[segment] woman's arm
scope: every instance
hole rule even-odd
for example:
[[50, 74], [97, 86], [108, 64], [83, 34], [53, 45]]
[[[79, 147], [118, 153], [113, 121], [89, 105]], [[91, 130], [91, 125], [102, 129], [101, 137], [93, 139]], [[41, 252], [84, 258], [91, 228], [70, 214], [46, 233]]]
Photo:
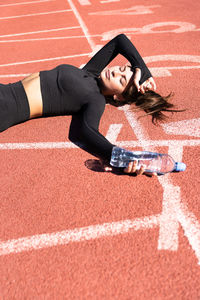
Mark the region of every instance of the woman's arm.
[[72, 119], [70, 127], [69, 136], [70, 141], [77, 145], [84, 150], [97, 157], [109, 163], [110, 161], [113, 146], [98, 130], [100, 119], [104, 111], [105, 107], [105, 101], [104, 97], [97, 95], [96, 101], [91, 101], [85, 106], [84, 106], [80, 112], [72, 116]]
[[113, 39], [105, 45], [102, 49], [97, 52], [83, 68], [84, 69], [98, 76], [99, 76], [102, 70], [119, 54], [123, 55], [130, 63], [133, 68], [140, 68], [141, 70], [141, 75], [140, 84], [141, 84], [145, 81], [152, 76], [150, 72], [139, 53], [130, 40], [124, 34], [120, 34]]
[[[84, 107], [80, 112], [72, 116], [72, 119], [70, 127], [69, 136], [70, 141], [77, 145], [82, 149], [99, 158], [102, 162], [102, 166], [105, 171], [111, 171], [116, 172], [121, 174], [124, 173], [131, 175], [132, 173], [143, 174], [145, 169], [142, 167], [138, 170], [136, 170], [137, 166], [137, 162], [130, 162], [127, 168], [123, 169], [124, 168], [114, 168], [110, 166], [110, 162], [112, 150], [115, 145], [111, 143], [98, 131], [99, 123], [101, 117], [103, 113], [105, 105], [100, 97], [96, 102], [91, 102]], [[157, 175], [154, 173], [150, 173], [150, 176]], [[98, 104], [98, 110], [97, 107], [97, 102]]]

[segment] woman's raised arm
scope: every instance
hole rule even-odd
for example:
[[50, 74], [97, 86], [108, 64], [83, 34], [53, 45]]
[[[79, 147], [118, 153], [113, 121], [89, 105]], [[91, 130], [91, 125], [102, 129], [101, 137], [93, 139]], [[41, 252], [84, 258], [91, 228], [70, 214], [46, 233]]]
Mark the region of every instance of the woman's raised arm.
[[145, 81], [152, 76], [150, 72], [138, 51], [137, 50], [130, 40], [123, 34], [119, 34], [121, 35], [118, 35], [110, 41], [101, 49], [97, 52], [83, 68], [84, 69], [98, 76], [105, 67], [119, 54], [123, 55], [130, 63], [133, 69], [134, 68], [140, 68], [141, 70], [141, 75], [140, 84], [141, 84]]

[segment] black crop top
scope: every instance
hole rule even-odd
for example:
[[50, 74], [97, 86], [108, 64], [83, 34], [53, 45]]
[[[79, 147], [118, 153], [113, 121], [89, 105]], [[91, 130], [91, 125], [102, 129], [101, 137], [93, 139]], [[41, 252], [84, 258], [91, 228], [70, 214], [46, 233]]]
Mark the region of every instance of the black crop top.
[[100, 134], [98, 130], [101, 117], [104, 111], [106, 102], [105, 97], [101, 94], [98, 82], [98, 77], [103, 69], [119, 54], [123, 55], [131, 64], [133, 68], [137, 67], [141, 69], [141, 77], [140, 84], [152, 76], [139, 53], [128, 38], [124, 34], [120, 34], [109, 42], [95, 55], [91, 59], [82, 69], [69, 65], [61, 65], [51, 70], [40, 72], [41, 88], [43, 103], [43, 116], [72, 115], [72, 119], [69, 134], [69, 139], [78, 146], [92, 154], [109, 162], [113, 146], [104, 136]]

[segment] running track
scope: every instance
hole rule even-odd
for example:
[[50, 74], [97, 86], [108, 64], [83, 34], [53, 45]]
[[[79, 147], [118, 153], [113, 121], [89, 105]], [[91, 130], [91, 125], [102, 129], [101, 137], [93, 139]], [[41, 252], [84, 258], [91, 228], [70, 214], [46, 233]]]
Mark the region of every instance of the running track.
[[[153, 126], [148, 118], [137, 119], [138, 115], [128, 112], [127, 107], [118, 110], [112, 107], [107, 107], [99, 129], [111, 141], [123, 147], [137, 150], [142, 149], [170, 153], [177, 161], [184, 161], [187, 165], [186, 173], [172, 174], [157, 178], [118, 176], [111, 173], [95, 172], [85, 167], [85, 163], [94, 157], [82, 151], [69, 142], [67, 135], [71, 117], [62, 117], [32, 120], [26, 123], [18, 125], [0, 134], [1, 189], [0, 194], [1, 219], [0, 258], [1, 262], [0, 291], [0, 299], [200, 299], [200, 246], [199, 163], [200, 128], [199, 75], [200, 62], [199, 41], [199, 2], [182, 0], [172, 1], [151, 1], [91, 0], [8, 0], [0, 2], [0, 79], [3, 84], [21, 79], [29, 73], [52, 68], [58, 64], [67, 63], [80, 66], [87, 62], [88, 57], [115, 35], [122, 32], [128, 35], [141, 53], [155, 77], [159, 92], [166, 94], [172, 90], [175, 94], [174, 103], [180, 108], [188, 108], [185, 112], [173, 115], [168, 122], [158, 128]], [[117, 57], [115, 64], [126, 62], [122, 57]]]

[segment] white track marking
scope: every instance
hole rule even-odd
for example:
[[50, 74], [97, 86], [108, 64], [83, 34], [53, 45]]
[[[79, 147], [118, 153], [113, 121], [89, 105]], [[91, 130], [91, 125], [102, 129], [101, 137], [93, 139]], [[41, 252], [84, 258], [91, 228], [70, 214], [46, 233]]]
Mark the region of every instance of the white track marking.
[[77, 1], [81, 4], [80, 5], [84, 6], [87, 5], [91, 5], [91, 2], [88, 0], [79, 0]]
[[168, 77], [173, 75], [171, 73], [168, 69], [166, 70], [162, 68], [158, 69], [160, 68], [149, 68], [151, 72], [154, 77]]
[[184, 70], [191, 69], [199, 69], [200, 67], [200, 65], [194, 65], [189, 66], [182, 66], [166, 67], [155, 67], [150, 69], [153, 70], [159, 70], [157, 71], [162, 70], [160, 71], [164, 70], [163, 71], [167, 70], [165, 71], [170, 70], [182, 70], [186, 69]]
[[[171, 185], [167, 179], [163, 186], [165, 190], [163, 194], [162, 212], [162, 216], [160, 222], [161, 225], [159, 229], [159, 234], [158, 249], [169, 249], [174, 251], [178, 249], [178, 238], [179, 222], [177, 216], [176, 208], [180, 205], [181, 194], [180, 193], [180, 187]], [[182, 161], [183, 150], [183, 146], [178, 143], [175, 145], [170, 145], [168, 150], [168, 154], [172, 156], [176, 161]], [[165, 240], [166, 233], [167, 231], [169, 239]]]
[[[144, 57], [146, 63], [156, 62], [161, 61], [178, 61], [194, 63], [200, 63], [200, 56], [194, 55], [171, 55], [165, 54], [167, 55], [159, 55]], [[163, 68], [166, 69], [166, 67]], [[170, 67], [173, 68], [175, 67]], [[192, 65], [191, 67], [193, 67]]]
[[[81, 35], [71, 36], [71, 38], [87, 38], [85, 37], [89, 38], [102, 37], [102, 35], [100, 34], [94, 34], [92, 35], [86, 35], [88, 36], [84, 35]], [[66, 29], [70, 28], [69, 29], [77, 28], [81, 28], [82, 30], [81, 26], [74, 26], [66, 28]], [[23, 34], [19, 33], [21, 34], [14, 34], [13, 36], [16, 35], [16, 36], [19, 35], [25, 35], [30, 33], [21, 33]], [[4, 35], [0, 36], [1, 37], [7, 37], [11, 36], [13, 35], [12, 34], [10, 35]], [[41, 31], [36, 32], [38, 31], [31, 33], [29, 34], [32, 34], [37, 33]], [[47, 32], [48, 32], [48, 30], [44, 31]], [[94, 49], [96, 46], [95, 44]], [[64, 27], [63, 29], [65, 29]], [[43, 32], [42, 30], [41, 32]]]
[[[142, 27], [141, 28], [133, 27], [132, 28], [128, 27], [120, 28], [112, 30], [102, 33], [102, 41], [106, 41], [111, 39], [122, 32], [128, 36], [139, 34], [152, 34], [169, 33], [173, 33], [194, 32], [198, 32], [200, 29], [197, 29], [195, 25], [191, 23], [187, 22], [159, 22], [157, 23], [149, 24]], [[160, 30], [160, 27], [168, 27], [170, 26], [176, 26], [176, 28], [175, 29], [171, 29], [167, 28], [164, 30]], [[158, 30], [155, 29], [158, 28]]]
[[37, 0], [39, 1], [35, 0], [35, 1], [23, 2], [16, 3], [4, 4], [0, 4], [0, 9], [1, 7], [16, 6], [23, 5], [32, 4], [46, 2], [51, 2], [56, 0]]
[[150, 69], [153, 75], [159, 77], [167, 76], [171, 76], [172, 75], [170, 71], [168, 70], [185, 70], [196, 69], [200, 69], [200, 56], [190, 55], [158, 55], [154, 56], [144, 57], [144, 61], [148, 64], [149, 63], [160, 61], [176, 61], [183, 62], [198, 63], [198, 65], [180, 66], [172, 66], [166, 67], [168, 66], [162, 67], [151, 67]]
[[156, 8], [161, 6], [159, 5], [155, 5], [149, 6], [137, 5], [139, 6], [134, 6], [129, 8], [106, 11], [102, 11], [94, 12], [89, 13], [89, 15], [135, 15], [146, 14], [150, 14], [154, 12], [150, 9], [152, 8]]
[[168, 124], [163, 124], [162, 126], [164, 130], [167, 134], [180, 135], [185, 135], [197, 137], [200, 137], [200, 118], [195, 118], [197, 119], [184, 120], [176, 122], [166, 123]]
[[4, 143], [0, 144], [0, 150], [16, 150], [33, 149], [57, 149], [74, 148], [78, 148], [76, 145], [70, 142], [39, 142], [37, 143]]
[[181, 162], [182, 161], [183, 153], [183, 145], [179, 143], [176, 144], [178, 145], [169, 145], [168, 148], [168, 154], [173, 157], [174, 160], [178, 162]]
[[[85, 40], [86, 36], [84, 35], [77, 35], [73, 36], [74, 35], [70, 36], [58, 37], [42, 38], [28, 39], [13, 40], [5, 39], [7, 40], [2, 40], [0, 41], [1, 43], [12, 42], [21, 42], [32, 41], [43, 40], [47, 39], [45, 40], [56, 39], [80, 39], [84, 38]], [[87, 36], [88, 38], [95, 37], [99, 37], [102, 35], [98, 34], [97, 35], [93, 35]], [[96, 47], [96, 45], [93, 50], [94, 51]], [[77, 27], [77, 28], [81, 28], [79, 27], [81, 26]]]
[[[71, 39], [79, 39], [84, 38], [85, 40], [86, 36], [82, 35], [77, 35], [75, 36], [60, 36], [52, 37], [40, 38], [36, 38], [28, 39], [30, 38], [15, 40], [10, 40], [8, 39], [4, 40], [0, 40], [0, 43], [11, 43], [28, 42], [37, 41], [48, 40]], [[95, 46], [94, 49], [93, 48], [92, 53], [97, 50]], [[101, 35], [96, 35], [94, 36], [89, 36], [92, 37], [97, 37]], [[102, 47], [102, 45], [98, 45], [98, 47]], [[90, 55], [91, 57], [91, 54]]]
[[[85, 38], [88, 40], [92, 38], [98, 37], [102, 37], [102, 39], [100, 40], [104, 41], [108, 40], [115, 36], [117, 34], [121, 33], [121, 30], [118, 31], [120, 32], [113, 32], [108, 33], [91, 35], [87, 34], [83, 35], [70, 36], [69, 38], [73, 39], [74, 38]], [[194, 61], [191, 60], [191, 62], [195, 62], [195, 57], [197, 58], [196, 62], [199, 62], [198, 56], [193, 56], [189, 55], [182, 55], [183, 58], [181, 59], [184, 59], [184, 56], [187, 58], [185, 59], [189, 59], [188, 61], [193, 58], [194, 58]], [[193, 66], [186, 66], [184, 67], [178, 67], [177, 68], [178, 69], [184, 69], [184, 68], [188, 69], [193, 68]], [[163, 70], [167, 68], [168, 67], [156, 67], [154, 68], [151, 69]], [[0, 36], [1, 37], [7, 37], [12, 36], [23, 35], [23, 33], [22, 34], [10, 35], [4, 35]], [[11, 42], [16, 42], [21, 41], [23, 40], [14, 40]], [[176, 55], [171, 55], [172, 59], [171, 57], [171, 60], [177, 60], [172, 57]], [[79, 26], [75, 26], [71, 28], [82, 28]], [[199, 68], [199, 66], [194, 66], [194, 69], [195, 68]], [[164, 58], [164, 56], [166, 57], [169, 55], [162, 55]], [[172, 69], [173, 69], [177, 67], [171, 67], [169, 67]], [[4, 40], [6, 41], [1, 41], [3, 42], [8, 41], [9, 43], [9, 40]], [[177, 58], [180, 57], [181, 55], [177, 55]], [[168, 60], [165, 58], [161, 59], [164, 60]], [[94, 48], [97, 46], [93, 45]], [[24, 33], [24, 34], [28, 34], [29, 33]], [[92, 50], [94, 50], [93, 48]], [[153, 56], [152, 58], [154, 58]], [[178, 60], [180, 59], [176, 59]]]
[[116, 2], [120, 2], [120, 0], [103, 0], [105, 1], [100, 1], [100, 3], [104, 4], [105, 3]]
[[111, 143], [115, 143], [120, 132], [123, 125], [121, 124], [111, 124], [107, 133], [106, 137]]
[[[193, 24], [188, 22], [175, 22], [171, 21], [169, 22], [160, 22], [146, 25], [141, 28], [141, 33], [145, 34], [158, 33], [166, 33], [170, 31], [170, 32], [179, 33], [187, 32], [191, 31], [195, 31], [196, 29], [196, 25]], [[155, 31], [157, 30], [151, 30], [153, 29], [163, 27], [167, 27], [170, 26], [175, 26], [179, 28], [171, 29], [161, 30]]]
[[[120, 147], [132, 148], [141, 147], [145, 147], [145, 149], [149, 148], [149, 146], [152, 152], [153, 147], [161, 147], [166, 146], [170, 148], [168, 149], [173, 149], [179, 147], [187, 146], [188, 147], [195, 147], [200, 146], [200, 140], [193, 139], [195, 140], [150, 140], [128, 141], [116, 141], [116, 145]], [[74, 148], [78, 148], [73, 143], [69, 142], [38, 142], [34, 143], [0, 143], [0, 150], [13, 150], [34, 149], [57, 149]], [[116, 136], [112, 137], [111, 133], [113, 130], [112, 126], [105, 137], [111, 141], [113, 139], [111, 138], [116, 139]], [[176, 154], [175, 150], [170, 150], [172, 155], [172, 153]], [[118, 131], [121, 125], [120, 123], [118, 129]], [[178, 157], [178, 155], [175, 156]]]
[[[185, 204], [181, 200], [180, 187], [176, 187], [171, 184], [169, 175], [164, 177], [160, 177], [159, 180], [161, 184], [165, 186], [166, 196], [168, 193], [168, 197], [164, 197], [163, 198], [164, 211], [163, 212], [163, 228], [160, 227], [158, 246], [158, 250], [167, 250], [169, 246], [169, 250], [173, 250], [172, 248], [176, 249], [175, 245], [175, 241], [179, 239], [175, 237], [175, 232], [167, 230], [171, 227], [172, 231], [172, 224], [168, 224], [169, 220], [169, 215], [168, 217], [167, 212], [173, 216], [171, 220], [174, 226], [174, 230], [176, 229], [176, 225], [175, 219], [173, 220], [175, 216], [179, 223], [183, 227], [184, 234], [187, 238], [198, 260], [198, 265], [200, 265], [200, 224], [194, 214], [190, 212]], [[160, 225], [162, 225], [162, 217], [161, 221]], [[173, 240], [174, 244], [172, 245]]]
[[0, 20], [14, 19], [19, 18], [29, 17], [33, 16], [48, 15], [53, 14], [64, 13], [73, 11], [70, 9], [66, 9], [68, 10], [63, 10], [53, 11], [45, 12], [30, 14], [22, 15], [12, 16], [4, 17], [0, 17]]
[[166, 146], [170, 147], [171, 146], [175, 146], [175, 147], [179, 145], [184, 146], [199, 146], [200, 144], [200, 140], [196, 139], [191, 139], [193, 140], [147, 140], [129, 141], [119, 141], [117, 142], [119, 146], [124, 147], [129, 147], [127, 148], [136, 147], [145, 147], [145, 149], [150, 146], [152, 150], [152, 147], [159, 147]]
[[187, 238], [190, 244], [195, 252], [196, 256], [198, 260], [198, 265], [200, 265], [200, 224], [193, 213], [189, 212], [185, 204], [181, 202], [180, 204], [180, 208], [177, 212], [177, 217], [183, 229], [184, 233], [184, 234]]
[[67, 30], [76, 29], [80, 28], [80, 26], [73, 26], [71, 27], [58, 28], [54, 29], [42, 30], [38, 31], [28, 32], [18, 33], [14, 34], [0, 35], [0, 38], [10, 37], [19, 36], [29, 35], [43, 33], [55, 32], [59, 31], [63, 31]]
[[125, 106], [117, 108], [125, 113], [126, 118], [128, 121], [128, 122], [136, 136], [139, 141], [140, 141], [142, 147], [143, 143], [144, 144], [147, 151], [153, 151], [151, 150], [150, 150], [146, 143], [148, 140], [149, 139], [147, 134], [144, 128], [143, 129], [140, 123], [135, 116], [135, 114], [130, 111], [128, 107], [128, 105]]
[[50, 58], [34, 60], [21, 62], [16, 62], [5, 64], [1, 64], [0, 67], [14, 66], [18, 65], [22, 65], [36, 63], [43, 62], [47, 61], [60, 60], [71, 58], [86, 56], [89, 56], [90, 54], [91, 53], [87, 53], [83, 54], [77, 54], [65, 56]]
[[[48, 234], [42, 234], [5, 241], [0, 241], [0, 255], [7, 255], [13, 253], [19, 253], [25, 251], [37, 250], [50, 247], [69, 244], [69, 243], [78, 242], [122, 234], [126, 233], [132, 230], [142, 230], [155, 228], [159, 226], [160, 228], [160, 235], [164, 234], [162, 242], [163, 242], [167, 231], [169, 233], [171, 240], [171, 246], [170, 250], [177, 250], [176, 246], [178, 241], [177, 238], [177, 221], [175, 218], [176, 228], [176, 232], [174, 231], [175, 225], [171, 226], [171, 230], [173, 230], [173, 235], [169, 230], [175, 217], [174, 210], [169, 211], [166, 205], [167, 214], [160, 214], [142, 218], [138, 218], [134, 220], [125, 220], [116, 222], [93, 225], [85, 227]], [[196, 249], [200, 249], [200, 226], [193, 214], [190, 214], [190, 218], [187, 217], [188, 211], [181, 203], [181, 209], [177, 212], [178, 220], [181, 224], [190, 243], [195, 246]], [[159, 249], [163, 250], [166, 245], [166, 250], [169, 250], [169, 244], [165, 245], [165, 243], [159, 243]], [[166, 229], [166, 221], [171, 222]], [[196, 253], [198, 259], [200, 262], [200, 256], [198, 257], [199, 253]], [[173, 218], [169, 216], [169, 212], [172, 213]], [[176, 205], [172, 204], [176, 209]], [[167, 220], [164, 218], [167, 217]]]
[[[158, 250], [176, 250], [178, 247], [178, 228], [177, 222], [178, 220], [184, 231], [185, 236], [187, 236], [190, 244], [198, 260], [198, 264], [200, 265], [200, 225], [197, 219], [188, 209], [185, 204], [182, 204], [181, 199], [180, 191], [180, 187], [174, 186], [171, 179], [170, 174], [163, 176], [157, 178], [163, 188], [163, 207], [161, 215], [161, 222], [159, 228]], [[127, 106], [119, 109], [123, 110], [127, 119], [135, 134], [139, 141], [148, 141], [148, 135], [137, 120], [134, 113], [127, 111]], [[156, 151], [153, 147], [149, 148], [148, 145], [144, 150]], [[145, 143], [141, 142], [143, 149]], [[170, 230], [167, 229], [170, 228]]]
[[[159, 232], [158, 247], [159, 250], [167, 250], [176, 251], [178, 248], [178, 241], [179, 223], [176, 212], [177, 207], [179, 207], [180, 203], [180, 187], [177, 187], [167, 182], [169, 181], [165, 179], [165, 183], [164, 181], [162, 185], [164, 190], [163, 193], [162, 208], [162, 212], [160, 220]], [[167, 173], [166, 177], [169, 176]]]
[[57, 40], [74, 39], [86, 38], [84, 37], [86, 36], [79, 37], [81, 36], [55, 36], [57, 37], [53, 37], [39, 38], [34, 38], [30, 39], [30, 38], [15, 40], [0, 40], [0, 43], [14, 43], [31, 42], [40, 41]]
[[77, 20], [81, 27], [86, 39], [87, 39], [88, 42], [93, 52], [94, 47], [95, 49], [95, 44], [90, 37], [89, 32], [87, 28], [78, 11], [72, 1], [73, 0], [68, 0], [68, 2]]
[[65, 245], [74, 242], [79, 242], [101, 238], [109, 236], [113, 236], [129, 232], [131, 230], [136, 230], [149, 229], [153, 228], [159, 224], [159, 215], [151, 216], [150, 217], [138, 218], [134, 220], [123, 220], [123, 221], [93, 225], [81, 228], [72, 229], [54, 233], [36, 235], [17, 239], [9, 240], [4, 242], [0, 242], [0, 255], [5, 255], [13, 253], [17, 253], [25, 251], [29, 251], [39, 249], [55, 246], [61, 245]]

